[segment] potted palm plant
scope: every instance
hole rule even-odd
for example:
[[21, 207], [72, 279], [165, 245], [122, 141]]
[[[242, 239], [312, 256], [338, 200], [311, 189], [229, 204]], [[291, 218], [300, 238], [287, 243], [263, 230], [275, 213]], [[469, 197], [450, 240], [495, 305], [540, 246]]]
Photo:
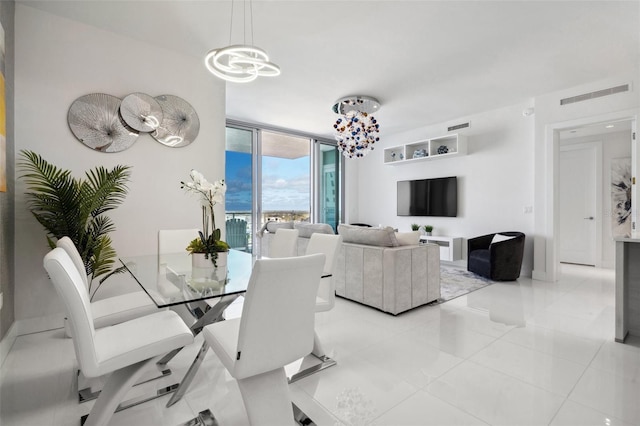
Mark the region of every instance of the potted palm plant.
[[[74, 242], [84, 262], [86, 273], [90, 284], [89, 293], [92, 298], [105, 280], [114, 274], [123, 272], [125, 267], [115, 267], [117, 254], [113, 248], [109, 233], [115, 230], [115, 225], [106, 213], [114, 209], [122, 203], [128, 191], [127, 184], [130, 174], [130, 167], [118, 165], [111, 170], [99, 166], [85, 173], [86, 179], [75, 179], [69, 170], [63, 170], [48, 162], [35, 152], [23, 150], [18, 165], [21, 172], [20, 178], [25, 181], [27, 188], [26, 197], [28, 207], [36, 219], [46, 230], [46, 238], [50, 248], [55, 248], [57, 239], [67, 236]], [[92, 287], [95, 280], [99, 281], [94, 290]]]

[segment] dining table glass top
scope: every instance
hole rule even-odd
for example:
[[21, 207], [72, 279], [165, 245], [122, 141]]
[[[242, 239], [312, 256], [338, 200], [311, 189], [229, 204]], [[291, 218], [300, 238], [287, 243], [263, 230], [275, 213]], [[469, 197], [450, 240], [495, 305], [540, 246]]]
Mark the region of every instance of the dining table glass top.
[[219, 267], [215, 269], [193, 267], [191, 257], [187, 252], [126, 257], [121, 257], [120, 261], [128, 271], [159, 308], [246, 292], [255, 258], [252, 254], [232, 249], [228, 253], [227, 267]]

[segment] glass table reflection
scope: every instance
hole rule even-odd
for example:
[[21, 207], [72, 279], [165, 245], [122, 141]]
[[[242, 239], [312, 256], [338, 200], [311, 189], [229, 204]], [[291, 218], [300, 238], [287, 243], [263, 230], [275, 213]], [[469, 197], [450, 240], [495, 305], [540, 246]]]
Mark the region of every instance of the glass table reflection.
[[241, 294], [246, 291], [255, 257], [248, 253], [230, 249], [226, 268], [222, 267], [215, 270], [204, 268], [193, 268], [190, 256], [186, 252], [169, 254], [137, 256], [120, 258], [121, 263], [160, 309], [192, 302], [202, 301], [213, 298], [221, 298], [228, 295]]

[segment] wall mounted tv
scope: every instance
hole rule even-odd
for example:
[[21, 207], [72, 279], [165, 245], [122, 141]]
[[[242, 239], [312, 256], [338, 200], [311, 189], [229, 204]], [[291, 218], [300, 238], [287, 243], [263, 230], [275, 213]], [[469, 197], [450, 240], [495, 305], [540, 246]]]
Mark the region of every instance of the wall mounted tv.
[[402, 181], [397, 181], [397, 216], [430, 216], [453, 217], [457, 217], [457, 177], [439, 178]]

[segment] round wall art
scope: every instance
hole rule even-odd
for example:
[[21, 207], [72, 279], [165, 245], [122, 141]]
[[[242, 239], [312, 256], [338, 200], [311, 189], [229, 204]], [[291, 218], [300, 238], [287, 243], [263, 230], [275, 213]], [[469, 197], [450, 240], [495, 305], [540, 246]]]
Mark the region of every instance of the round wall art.
[[198, 115], [191, 105], [186, 101], [176, 96], [170, 95], [163, 95], [155, 97], [162, 109], [163, 117], [157, 129], [151, 133], [152, 137], [159, 142], [170, 147], [182, 147], [187, 145], [194, 141], [198, 134], [200, 125]]
[[118, 152], [129, 148], [136, 140], [140, 133], [124, 125], [120, 118], [119, 111], [121, 100], [114, 96], [98, 93], [81, 96], [73, 102], [68, 112], [68, 124], [75, 137], [88, 147], [101, 152]]
[[162, 120], [163, 114], [161, 106], [152, 96], [142, 93], [133, 93], [124, 97], [121, 103], [119, 111], [121, 116], [125, 123], [135, 130], [142, 132], [150, 132], [156, 130]]

